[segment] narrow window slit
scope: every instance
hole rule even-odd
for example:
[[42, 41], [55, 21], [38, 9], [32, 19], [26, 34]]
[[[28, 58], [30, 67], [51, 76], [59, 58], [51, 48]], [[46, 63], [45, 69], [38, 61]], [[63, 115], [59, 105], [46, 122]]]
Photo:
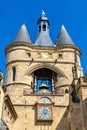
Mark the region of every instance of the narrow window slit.
[[12, 68], [13, 74], [12, 80], [15, 81], [16, 77], [16, 67], [14, 67]]

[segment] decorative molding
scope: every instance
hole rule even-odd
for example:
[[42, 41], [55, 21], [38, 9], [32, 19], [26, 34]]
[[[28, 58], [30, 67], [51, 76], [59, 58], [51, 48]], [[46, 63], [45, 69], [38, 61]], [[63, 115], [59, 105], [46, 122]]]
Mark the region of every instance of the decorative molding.
[[5, 50], [5, 53], [7, 53], [11, 50], [12, 50], [13, 47], [21, 47], [19, 46], [27, 47], [33, 49], [37, 49], [42, 50], [40, 49], [45, 50], [59, 50], [65, 48], [69, 48], [76, 49], [80, 54], [81, 56], [81, 50], [77, 47], [73, 45], [66, 44], [65, 46], [65, 44], [63, 45], [56, 46], [48, 47], [42, 47], [44, 46], [40, 47], [42, 46], [38, 47], [40, 46], [35, 46], [31, 44], [23, 42], [19, 43], [21, 42], [17, 43], [19, 42], [15, 43], [12, 43], [7, 46]]
[[41, 64], [38, 64], [30, 68], [28, 72], [27, 71], [27, 75], [29, 75], [36, 70], [43, 68], [46, 68], [51, 70], [57, 73], [59, 76], [67, 78], [67, 77], [61, 70], [54, 66], [49, 64], [43, 64], [45, 63]]
[[[6, 62], [6, 67], [10, 64], [17, 62], [32, 62], [32, 58], [33, 59], [33, 63], [41, 62], [42, 63], [54, 63], [56, 59], [52, 59], [51, 61], [45, 60], [44, 62], [42, 58], [42, 61], [39, 60], [39, 57], [37, 60], [33, 58], [30, 57], [28, 60], [17, 60], [11, 61], [7, 63]], [[62, 62], [58, 61], [60, 59], [57, 59], [57, 62], [55, 63], [60, 64], [70, 64], [74, 65], [74, 62], [62, 61], [64, 60], [60, 61]], [[53, 62], [53, 60], [54, 60], [54, 61]]]
[[24, 83], [16, 82], [12, 82], [7, 84], [6, 83], [5, 87], [10, 87], [10, 85], [25, 85], [29, 87], [31, 87], [31, 85]]

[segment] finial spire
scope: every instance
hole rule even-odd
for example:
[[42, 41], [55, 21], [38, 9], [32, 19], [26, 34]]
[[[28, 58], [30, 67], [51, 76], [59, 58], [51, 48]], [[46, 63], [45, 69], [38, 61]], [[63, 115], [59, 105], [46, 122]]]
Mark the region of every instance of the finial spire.
[[45, 17], [46, 16], [44, 10], [42, 10], [42, 17]]

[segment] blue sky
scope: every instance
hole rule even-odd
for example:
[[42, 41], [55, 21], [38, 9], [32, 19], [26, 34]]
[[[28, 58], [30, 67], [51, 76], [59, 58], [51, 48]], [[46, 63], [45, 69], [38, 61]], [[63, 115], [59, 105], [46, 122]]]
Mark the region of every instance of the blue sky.
[[4, 50], [8, 44], [10, 44], [13, 40], [19, 29], [23, 23], [25, 23], [29, 32], [31, 38], [33, 42], [35, 41], [37, 34], [37, 20], [41, 15], [42, 8], [45, 12], [47, 17], [48, 17], [50, 24], [50, 35], [53, 41], [54, 42], [55, 42], [62, 24], [64, 24], [65, 27], [69, 33], [76, 46], [77, 46], [82, 50], [81, 63], [84, 70], [84, 75], [87, 69], [86, 67], [87, 61], [86, 55], [87, 51], [86, 46], [87, 48], [87, 0], [0, 0], [0, 68], [5, 75], [5, 57]]

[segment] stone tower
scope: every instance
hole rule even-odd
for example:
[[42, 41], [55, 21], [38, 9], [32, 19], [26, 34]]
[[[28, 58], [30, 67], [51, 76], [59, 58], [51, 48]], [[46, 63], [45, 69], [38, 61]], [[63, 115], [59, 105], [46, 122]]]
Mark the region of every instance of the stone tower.
[[50, 24], [48, 19], [46, 16], [44, 11], [42, 11], [42, 14], [37, 23], [38, 25], [38, 33], [37, 38], [34, 45], [31, 40], [25, 24], [22, 25], [18, 33], [15, 38], [11, 44], [7, 46], [5, 51], [6, 53], [6, 83], [5, 87], [10, 98], [17, 115], [17, 119], [14, 122], [9, 128], [11, 130], [15, 130], [19, 129], [20, 130], [86, 130], [83, 121], [84, 117], [82, 114], [83, 109], [81, 100], [82, 100], [81, 96], [84, 89], [79, 88], [80, 81], [82, 76], [83, 76], [81, 67], [80, 60], [81, 51], [73, 42], [65, 28], [63, 24], [61, 28], [55, 44], [52, 41], [50, 37], [49, 30]]

